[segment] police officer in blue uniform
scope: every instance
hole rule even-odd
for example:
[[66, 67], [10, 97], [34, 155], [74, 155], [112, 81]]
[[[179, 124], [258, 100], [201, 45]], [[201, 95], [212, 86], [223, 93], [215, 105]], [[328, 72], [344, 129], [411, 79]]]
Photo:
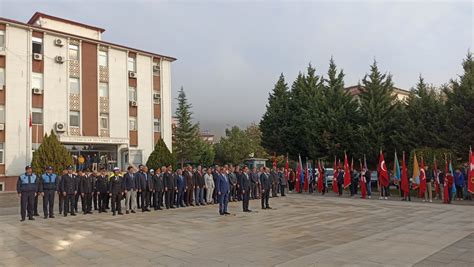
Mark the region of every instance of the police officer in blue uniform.
[[54, 218], [54, 204], [55, 194], [58, 184], [57, 175], [53, 173], [53, 168], [50, 166], [48, 166], [45, 173], [40, 177], [39, 184], [39, 191], [43, 198], [43, 210], [45, 219], [50, 218]]
[[32, 173], [32, 167], [29, 165], [25, 167], [25, 173], [19, 176], [17, 183], [17, 192], [21, 199], [21, 221], [25, 221], [26, 216], [27, 212], [29, 220], [34, 220], [33, 215], [33, 211], [34, 199], [37, 194], [38, 188], [38, 183], [36, 175]]

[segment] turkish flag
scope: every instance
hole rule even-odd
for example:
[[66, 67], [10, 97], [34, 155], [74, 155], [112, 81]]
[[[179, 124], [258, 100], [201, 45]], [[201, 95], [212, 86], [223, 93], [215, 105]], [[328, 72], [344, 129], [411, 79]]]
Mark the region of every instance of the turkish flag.
[[359, 186], [360, 184], [362, 198], [365, 199], [366, 197], [367, 191], [366, 186], [365, 171], [368, 171], [366, 170], [360, 174], [362, 175], [361, 176], [359, 180]]
[[302, 168], [301, 164], [302, 164], [301, 160], [301, 156], [299, 156], [298, 167], [297, 165], [296, 180], [295, 178], [296, 184], [296, 192], [300, 192], [300, 187], [301, 187], [300, 183]]
[[351, 176], [349, 166], [347, 155], [348, 154], [345, 154], [344, 165], [344, 189], [351, 185]]
[[408, 178], [406, 165], [405, 158], [405, 154], [403, 153], [402, 167], [402, 171], [401, 178], [402, 183], [401, 187], [403, 192], [404, 192], [404, 196], [408, 196], [409, 192], [409, 183]]
[[469, 157], [469, 161], [468, 178], [468, 190], [469, 192], [474, 194], [474, 153], [473, 155], [471, 148], [470, 150]]
[[306, 167], [305, 172], [304, 181], [303, 188], [304, 186], [304, 191], [307, 192], [309, 187], [309, 162], [307, 158], [306, 161]]
[[338, 174], [337, 168], [337, 164], [336, 161], [337, 163], [336, 157], [335, 157], [333, 169], [334, 173], [333, 177], [333, 181], [332, 186], [334, 194], [335, 193], [339, 193], [338, 186], [337, 178]]
[[322, 192], [324, 188], [323, 183], [324, 175], [321, 165], [320, 161], [318, 159], [318, 175], [319, 173], [317, 188], [318, 186], [318, 192]]
[[389, 178], [388, 173], [385, 162], [382, 150], [380, 150], [379, 162], [378, 167], [378, 172], [380, 184], [385, 187], [389, 186]]
[[421, 160], [420, 175], [419, 177], [420, 181], [419, 190], [419, 194], [420, 198], [423, 198], [425, 194], [426, 188], [426, 175], [424, 167], [424, 160], [422, 156]]

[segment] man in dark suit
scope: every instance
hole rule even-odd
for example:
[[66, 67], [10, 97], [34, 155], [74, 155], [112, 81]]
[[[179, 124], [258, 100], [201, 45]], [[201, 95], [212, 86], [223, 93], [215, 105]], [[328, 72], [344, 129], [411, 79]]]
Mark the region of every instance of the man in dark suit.
[[268, 169], [267, 167], [263, 167], [263, 171], [260, 177], [261, 191], [262, 192], [261, 199], [261, 203], [262, 209], [272, 209], [269, 205], [269, 198], [270, 190], [272, 186], [272, 183], [270, 179], [270, 174], [268, 173]]
[[106, 212], [107, 200], [109, 185], [108, 187], [109, 180], [108, 176], [106, 174], [105, 168], [101, 167], [100, 174], [97, 178], [96, 181], [95, 186], [97, 191], [98, 199], [98, 205], [99, 213]]
[[186, 185], [186, 181], [183, 175], [182, 174], [182, 170], [180, 169], [178, 169], [176, 174], [175, 175], [175, 180], [176, 178], [178, 192], [177, 193], [176, 206], [177, 208], [181, 207], [185, 207], [184, 202], [184, 196]]
[[167, 209], [172, 208], [174, 208], [174, 189], [175, 191], [174, 178], [172, 172], [172, 167], [170, 164], [167, 169], [163, 176], [163, 180], [165, 196], [165, 204]]
[[[217, 181], [219, 174], [219, 166], [217, 165], [215, 165], [213, 170], [212, 173], [214, 184], [215, 185], [217, 185]], [[213, 203], [216, 204], [218, 203], [218, 200], [217, 187], [215, 187], [212, 193], [213, 199]]]
[[153, 185], [151, 177], [148, 173], [148, 167], [143, 165], [137, 176], [139, 184], [139, 187], [142, 193], [141, 200], [141, 204], [142, 212], [150, 212], [150, 209], [147, 208], [150, 206], [150, 195], [153, 189]]
[[121, 208], [121, 200], [123, 196], [125, 190], [125, 186], [123, 182], [123, 178], [120, 173], [120, 169], [118, 167], [114, 167], [113, 172], [115, 173], [110, 177], [109, 186], [109, 195], [111, 198], [111, 206], [113, 214], [111, 215], [115, 216], [117, 211], [119, 215], [123, 215]]
[[270, 177], [271, 189], [272, 194], [271, 197], [278, 197], [277, 193], [277, 189], [278, 181], [279, 181], [278, 170], [276, 166], [275, 165], [270, 173]]
[[219, 214], [222, 215], [229, 215], [228, 210], [227, 212], [229, 198], [230, 188], [228, 175], [228, 171], [226, 167], [222, 168], [220, 173], [217, 179], [217, 185], [216, 187], [218, 192], [219, 200]]
[[75, 206], [75, 195], [77, 194], [78, 188], [77, 179], [75, 174], [73, 174], [73, 167], [68, 165], [67, 170], [67, 174], [63, 175], [61, 181], [61, 192], [63, 193], [64, 199], [64, 216], [65, 218], [70, 211], [71, 216], [76, 216], [74, 208]]
[[[153, 206], [155, 210], [161, 210], [162, 203], [163, 197], [163, 174], [160, 169], [157, 169], [156, 173], [152, 176], [153, 184]], [[166, 168], [163, 170], [166, 171]]]
[[249, 176], [249, 169], [247, 166], [243, 166], [243, 171], [241, 175], [241, 188], [242, 198], [243, 212], [252, 212], [249, 208], [250, 193], [251, 187], [251, 180]]
[[81, 197], [83, 214], [92, 214], [92, 194], [94, 189], [94, 185], [93, 178], [89, 173], [89, 175], [85, 174], [86, 175], [79, 176], [80, 186], [79, 184], [80, 191], [82, 195]]
[[192, 168], [189, 164], [188, 166], [187, 164], [186, 169], [184, 172], [185, 184], [186, 184], [185, 191], [186, 189], [185, 204], [187, 206], [194, 206], [193, 201], [193, 195], [195, 188], [195, 182], [192, 171]]

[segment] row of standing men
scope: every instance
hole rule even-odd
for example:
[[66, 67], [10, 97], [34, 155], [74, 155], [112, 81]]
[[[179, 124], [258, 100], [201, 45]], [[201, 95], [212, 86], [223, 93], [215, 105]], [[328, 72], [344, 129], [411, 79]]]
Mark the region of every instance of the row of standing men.
[[116, 166], [110, 175], [103, 167], [99, 172], [90, 172], [79, 170], [76, 174], [72, 166], [68, 166], [61, 175], [55, 174], [52, 167], [47, 167], [44, 173], [38, 176], [32, 172], [31, 166], [25, 166], [25, 173], [18, 178], [17, 191], [21, 199], [20, 204], [21, 222], [27, 218], [34, 221], [34, 216], [39, 216], [38, 209], [39, 196], [42, 196], [44, 218], [54, 218], [54, 206], [56, 193], [58, 197], [58, 209], [60, 214], [76, 216], [79, 207], [78, 203], [80, 198], [82, 214], [91, 214], [93, 209], [101, 213], [111, 209], [113, 215], [123, 215], [123, 208], [126, 214], [133, 213], [140, 209], [144, 212], [149, 212], [151, 208], [156, 210], [177, 208], [181, 207], [219, 204], [219, 214], [224, 215], [228, 214], [227, 205], [228, 201], [242, 201], [243, 212], [250, 212], [248, 205], [250, 199], [261, 199], [262, 209], [271, 208], [268, 203], [269, 197], [285, 196], [286, 181], [283, 168], [279, 170], [275, 167], [271, 171], [265, 167], [255, 168], [251, 170], [246, 166], [241, 167], [232, 165], [216, 166], [204, 169], [200, 166], [194, 169], [189, 165], [174, 172], [171, 166], [148, 170], [147, 166], [140, 164], [137, 171], [133, 166], [129, 166], [124, 174]]

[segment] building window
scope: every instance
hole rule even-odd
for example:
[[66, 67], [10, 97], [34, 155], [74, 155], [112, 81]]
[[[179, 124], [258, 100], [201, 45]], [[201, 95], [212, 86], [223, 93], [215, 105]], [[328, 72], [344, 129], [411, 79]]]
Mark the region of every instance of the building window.
[[70, 93], [71, 94], [80, 94], [79, 78], [69, 78], [69, 82], [70, 88], [69, 87]]
[[159, 91], [153, 91], [153, 98], [154, 104], [160, 104], [161, 96]]
[[103, 82], [99, 83], [99, 97], [108, 97], [109, 93], [108, 95], [108, 83], [104, 83]]
[[5, 70], [4, 68], [0, 68], [0, 90], [2, 90], [4, 88], [5, 84]]
[[135, 73], [136, 69], [136, 58], [128, 57], [128, 71], [134, 71]]
[[154, 121], [154, 126], [153, 124], [154, 128], [154, 132], [160, 132], [160, 119], [155, 118]]
[[32, 49], [33, 53], [42, 54], [42, 38], [32, 37]]
[[100, 125], [101, 129], [108, 129], [109, 127], [109, 115], [107, 114], [101, 113], [100, 116]]
[[153, 73], [155, 76], [159, 76], [160, 74], [160, 66], [158, 62], [154, 62], [153, 65]]
[[0, 164], [4, 164], [4, 143], [0, 143]]
[[137, 101], [137, 92], [135, 87], [133, 87], [129, 86], [129, 101]]
[[99, 51], [99, 58], [98, 60], [99, 66], [107, 67], [108, 65], [108, 53], [105, 51]]
[[5, 109], [4, 105], [0, 105], [0, 123], [5, 123]]
[[5, 49], [5, 31], [1, 30], [0, 31], [0, 51], [6, 50]]
[[32, 124], [37, 125], [42, 125], [43, 123], [43, 109], [41, 108], [32, 108]]
[[130, 117], [129, 120], [129, 130], [132, 131], [137, 131], [137, 119], [134, 117]]
[[76, 111], [70, 111], [69, 121], [69, 125], [72, 127], [80, 127], [80, 112]]
[[67, 47], [69, 47], [69, 59], [72, 60], [78, 60], [79, 58], [79, 47], [76, 45], [71, 45], [71, 44]]
[[37, 73], [33, 72], [32, 75], [32, 88], [36, 88], [43, 89], [43, 74], [41, 73]]

